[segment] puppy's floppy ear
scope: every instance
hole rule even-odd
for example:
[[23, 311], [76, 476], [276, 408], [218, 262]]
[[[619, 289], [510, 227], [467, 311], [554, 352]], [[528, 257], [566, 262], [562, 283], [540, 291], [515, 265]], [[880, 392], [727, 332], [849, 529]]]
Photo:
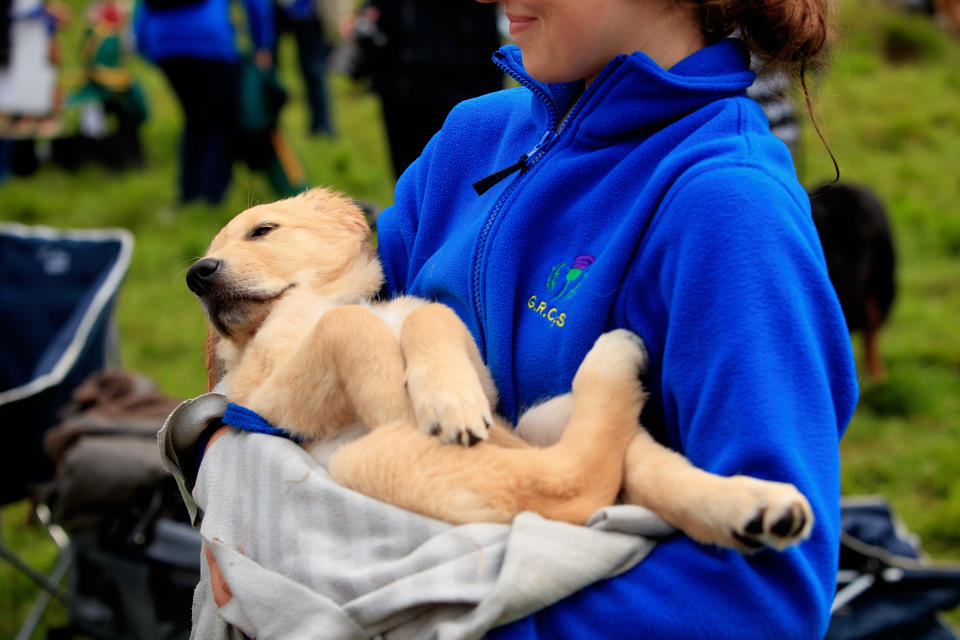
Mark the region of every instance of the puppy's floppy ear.
[[225, 373], [223, 369], [223, 361], [216, 356], [216, 346], [220, 338], [216, 332], [208, 325], [204, 341], [204, 354], [206, 373], [206, 391], [210, 392], [223, 377]]
[[338, 191], [322, 187], [314, 187], [296, 196], [301, 198], [318, 212], [325, 211], [336, 212], [339, 225], [354, 232], [368, 237], [372, 231], [364, 210], [351, 198]]

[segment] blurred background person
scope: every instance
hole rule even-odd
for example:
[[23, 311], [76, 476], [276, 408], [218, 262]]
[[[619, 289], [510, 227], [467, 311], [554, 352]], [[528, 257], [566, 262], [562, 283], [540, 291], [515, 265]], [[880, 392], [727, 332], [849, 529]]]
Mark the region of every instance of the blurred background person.
[[399, 176], [420, 153], [432, 135], [438, 131], [452, 107], [466, 99], [501, 89], [503, 85], [503, 75], [491, 60], [493, 52], [500, 47], [497, 6], [468, 0], [368, 0], [345, 30], [357, 52], [348, 70], [355, 77], [369, 77], [373, 91], [380, 97], [394, 174]]
[[[296, 43], [299, 67], [301, 73], [310, 114], [309, 133], [313, 135], [324, 135], [333, 136], [335, 132], [327, 84], [327, 63], [333, 48], [326, 31], [325, 21], [314, 0], [274, 0], [274, 14], [278, 42], [285, 32], [292, 34]], [[276, 47], [273, 55], [276, 60]]]
[[[134, 26], [138, 50], [147, 58], [159, 66], [167, 78], [183, 109], [184, 125], [180, 153], [179, 199], [183, 203], [199, 199], [215, 205], [221, 201], [230, 182], [235, 151], [231, 144], [236, 125], [242, 66], [228, 0], [140, 0], [135, 13]], [[265, 69], [272, 66], [275, 37], [273, 9], [269, 0], [244, 0], [250, 38], [254, 51], [253, 59], [258, 67]]]
[[54, 139], [52, 147], [52, 159], [67, 169], [75, 169], [84, 162], [100, 162], [113, 169], [143, 166], [144, 159], [139, 130], [149, 114], [143, 92], [128, 62], [132, 48], [129, 25], [130, 6], [122, 0], [101, 0], [88, 5], [86, 13], [86, 26], [80, 45], [79, 57], [81, 74], [79, 86], [67, 95], [64, 110], [75, 113], [77, 132]]
[[25, 176], [33, 173], [40, 167], [35, 146], [36, 139], [48, 139], [58, 134], [61, 128], [60, 111], [62, 100], [58, 85], [60, 50], [55, 35], [59, 27], [68, 23], [72, 18], [72, 9], [60, 0], [4, 0], [0, 5], [4, 18], [0, 23], [3, 33], [0, 39], [0, 183], [10, 174]]

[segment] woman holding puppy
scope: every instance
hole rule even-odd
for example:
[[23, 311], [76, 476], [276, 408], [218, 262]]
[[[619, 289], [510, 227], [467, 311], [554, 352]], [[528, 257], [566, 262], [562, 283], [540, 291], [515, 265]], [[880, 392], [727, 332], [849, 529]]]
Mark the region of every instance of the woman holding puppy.
[[844, 321], [829, 280], [804, 190], [797, 181], [789, 151], [771, 134], [761, 107], [747, 98], [750, 53], [775, 63], [799, 67], [819, 54], [827, 37], [827, 0], [502, 0], [515, 44], [496, 53], [495, 63], [521, 86], [460, 104], [398, 183], [395, 204], [378, 218], [379, 249], [390, 295], [405, 293], [436, 299], [453, 307], [472, 331], [498, 384], [502, 413], [510, 418], [542, 399], [568, 391], [575, 369], [600, 333], [621, 326], [642, 336], [650, 353], [649, 400], [643, 422], [655, 435], [701, 468], [724, 475], [741, 473], [795, 484], [811, 501], [817, 520], [810, 540], [785, 552], [763, 551], [752, 556], [702, 546], [682, 536], [663, 542], [638, 566], [489, 634], [495, 638], [822, 638], [835, 588], [839, 532], [839, 439], [857, 403], [855, 371]]
[[[785, 145], [772, 135], [762, 109], [745, 94], [755, 77], [749, 68], [750, 56], [800, 68], [820, 52], [826, 40], [826, 0], [502, 0], [516, 45], [497, 51], [494, 62], [521, 86], [461, 103], [398, 182], [395, 204], [378, 217], [378, 243], [389, 295], [412, 294], [451, 305], [470, 329], [498, 385], [501, 413], [510, 419], [541, 400], [567, 392], [579, 363], [602, 332], [625, 327], [643, 338], [649, 353], [643, 423], [655, 436], [705, 470], [722, 475], [741, 474], [793, 484], [809, 499], [816, 519], [810, 539], [783, 552], [764, 550], [748, 556], [677, 536], [661, 542], [635, 567], [488, 633], [490, 638], [814, 639], [824, 637], [834, 594], [840, 534], [838, 442], [857, 402], [855, 369], [845, 322], [828, 275], [806, 196]], [[208, 548], [207, 558], [216, 606], [225, 606], [233, 596]], [[242, 497], [220, 493], [229, 506]]]

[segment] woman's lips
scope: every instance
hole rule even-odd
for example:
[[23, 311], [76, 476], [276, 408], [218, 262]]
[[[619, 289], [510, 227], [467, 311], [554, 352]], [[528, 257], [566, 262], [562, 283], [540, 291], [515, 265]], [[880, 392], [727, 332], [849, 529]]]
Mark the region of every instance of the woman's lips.
[[509, 33], [513, 36], [527, 29], [533, 25], [536, 19], [532, 17], [522, 16], [518, 16], [507, 14], [507, 17], [509, 21]]

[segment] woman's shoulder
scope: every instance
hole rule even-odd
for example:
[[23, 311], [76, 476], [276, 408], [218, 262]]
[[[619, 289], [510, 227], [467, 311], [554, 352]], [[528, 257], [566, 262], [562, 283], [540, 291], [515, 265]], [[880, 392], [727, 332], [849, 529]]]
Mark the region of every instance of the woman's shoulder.
[[651, 228], [651, 232], [659, 232], [662, 238], [677, 234], [711, 243], [720, 238], [731, 246], [745, 246], [800, 242], [807, 245], [817, 238], [810, 211], [809, 196], [798, 180], [789, 156], [774, 162], [766, 155], [745, 146], [691, 163], [676, 178], [661, 202]]
[[519, 88], [512, 88], [489, 93], [461, 102], [450, 111], [441, 129], [434, 137], [428, 149], [432, 165], [438, 161], [448, 170], [466, 166], [475, 167], [498, 162], [505, 155], [518, 154], [529, 148], [528, 142], [537, 130], [535, 120], [531, 116], [531, 102], [529, 92]]
[[504, 138], [514, 125], [529, 124], [533, 117], [532, 97], [529, 91], [521, 87], [513, 87], [485, 94], [460, 102], [450, 112], [442, 130], [468, 131], [479, 134], [488, 132]]
[[809, 215], [809, 199], [798, 178], [794, 160], [788, 147], [770, 131], [766, 117], [755, 102], [747, 98], [724, 100], [713, 116], [712, 121], [724, 121], [711, 132], [709, 124], [696, 133], [688, 147], [678, 146], [679, 158], [674, 159], [678, 166], [667, 200], [684, 196], [701, 201], [705, 207], [717, 202], [748, 210], [768, 209], [787, 210]]
[[809, 202], [805, 191], [797, 179], [792, 167], [770, 165], [746, 153], [742, 154], [735, 153], [722, 157], [712, 158], [693, 164], [678, 176], [668, 194], [667, 200], [682, 199], [688, 203], [700, 201], [703, 206], [714, 208], [722, 205], [752, 210], [770, 207], [804, 211], [809, 211]]

